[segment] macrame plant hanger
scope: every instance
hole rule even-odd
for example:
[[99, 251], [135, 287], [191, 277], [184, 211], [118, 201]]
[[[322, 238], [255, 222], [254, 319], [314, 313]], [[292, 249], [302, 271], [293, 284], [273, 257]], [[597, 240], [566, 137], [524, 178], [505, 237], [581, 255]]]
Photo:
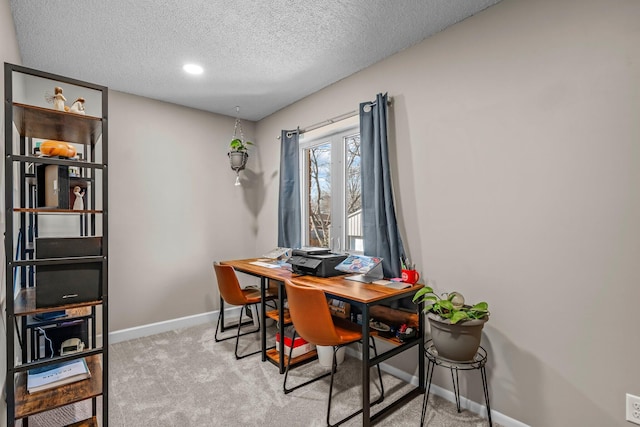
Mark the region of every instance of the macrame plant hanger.
[[[231, 169], [236, 172], [236, 177], [235, 186], [241, 186], [241, 182], [239, 176], [239, 172], [245, 169], [248, 156], [245, 144], [252, 144], [249, 142], [245, 142], [241, 121], [239, 117], [239, 111], [240, 107], [236, 105], [236, 117], [230, 150], [228, 153]], [[234, 145], [234, 141], [240, 140], [240, 144]]]

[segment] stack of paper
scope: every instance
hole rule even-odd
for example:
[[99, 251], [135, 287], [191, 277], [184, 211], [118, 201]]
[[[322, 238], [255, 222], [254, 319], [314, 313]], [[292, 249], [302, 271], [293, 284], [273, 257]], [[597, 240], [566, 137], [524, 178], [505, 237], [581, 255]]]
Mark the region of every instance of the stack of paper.
[[69, 361], [32, 369], [28, 371], [27, 380], [27, 392], [33, 393], [90, 378], [91, 374], [84, 358]]

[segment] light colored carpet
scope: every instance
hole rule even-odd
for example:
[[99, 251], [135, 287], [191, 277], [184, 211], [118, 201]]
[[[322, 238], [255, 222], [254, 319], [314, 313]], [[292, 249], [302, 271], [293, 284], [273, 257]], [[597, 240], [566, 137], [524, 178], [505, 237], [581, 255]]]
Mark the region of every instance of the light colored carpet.
[[[237, 361], [233, 354], [234, 340], [214, 342], [214, 325], [202, 325], [174, 331], [110, 345], [109, 425], [115, 427], [281, 426], [325, 426], [329, 377], [285, 395], [282, 391], [283, 376], [278, 373], [277, 367], [268, 362], [262, 363], [259, 354]], [[348, 355], [336, 374], [332, 410], [333, 422], [357, 409], [361, 401], [359, 360]], [[458, 414], [452, 403], [431, 395], [427, 412], [427, 425], [431, 427], [488, 426], [487, 420], [465, 410]], [[418, 396], [376, 425], [383, 426], [419, 426], [422, 396]], [[68, 410], [49, 412], [30, 419], [30, 427], [55, 427], [73, 421]], [[412, 386], [384, 372], [385, 400], [382, 405], [388, 404]], [[316, 361], [291, 371], [288, 386], [313, 376], [324, 370]], [[258, 334], [241, 337], [240, 352], [259, 348]], [[81, 419], [90, 413], [90, 404], [76, 404], [72, 411], [76, 419]], [[361, 416], [357, 416], [343, 425], [357, 426], [362, 424]], [[372, 396], [378, 397], [378, 385], [372, 385]]]

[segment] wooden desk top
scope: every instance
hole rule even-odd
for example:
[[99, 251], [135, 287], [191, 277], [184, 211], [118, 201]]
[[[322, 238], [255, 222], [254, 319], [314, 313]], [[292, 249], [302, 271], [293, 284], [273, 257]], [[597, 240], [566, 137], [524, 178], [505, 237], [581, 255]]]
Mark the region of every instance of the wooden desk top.
[[233, 266], [237, 271], [253, 275], [266, 277], [273, 280], [282, 281], [299, 276], [284, 268], [272, 268], [264, 267], [259, 265], [251, 264], [253, 262], [266, 259], [263, 258], [254, 258], [250, 259], [221, 261], [220, 264]]
[[390, 288], [383, 285], [371, 284], [363, 283], [345, 279], [342, 275], [328, 278], [324, 278], [312, 276], [302, 276], [291, 279], [292, 282], [299, 285], [311, 285], [322, 289], [328, 294], [339, 297], [368, 304], [376, 302], [390, 297], [394, 297], [402, 295], [407, 296], [413, 296], [417, 290], [424, 286], [421, 284], [416, 284], [409, 288], [401, 289]]
[[282, 268], [270, 268], [252, 264], [250, 263], [259, 259], [252, 259], [222, 261], [221, 264], [233, 266], [238, 271], [259, 276], [262, 276], [282, 282], [286, 279], [290, 279], [293, 283], [301, 285], [310, 285], [323, 289], [327, 294], [367, 304], [373, 303], [391, 297], [403, 295], [407, 296], [411, 296], [424, 285], [420, 284], [416, 284], [409, 288], [401, 289], [395, 289], [386, 287], [382, 285], [368, 284], [345, 279], [343, 275], [326, 278], [306, 275], [299, 275]]

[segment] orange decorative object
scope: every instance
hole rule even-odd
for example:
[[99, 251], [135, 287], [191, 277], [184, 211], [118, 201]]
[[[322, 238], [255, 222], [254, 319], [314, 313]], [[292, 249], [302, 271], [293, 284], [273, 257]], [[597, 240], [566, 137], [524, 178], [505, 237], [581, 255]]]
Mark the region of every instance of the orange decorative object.
[[76, 154], [76, 150], [74, 146], [68, 143], [60, 141], [52, 140], [47, 140], [42, 142], [40, 146], [40, 152], [44, 155], [51, 156], [74, 157]]

